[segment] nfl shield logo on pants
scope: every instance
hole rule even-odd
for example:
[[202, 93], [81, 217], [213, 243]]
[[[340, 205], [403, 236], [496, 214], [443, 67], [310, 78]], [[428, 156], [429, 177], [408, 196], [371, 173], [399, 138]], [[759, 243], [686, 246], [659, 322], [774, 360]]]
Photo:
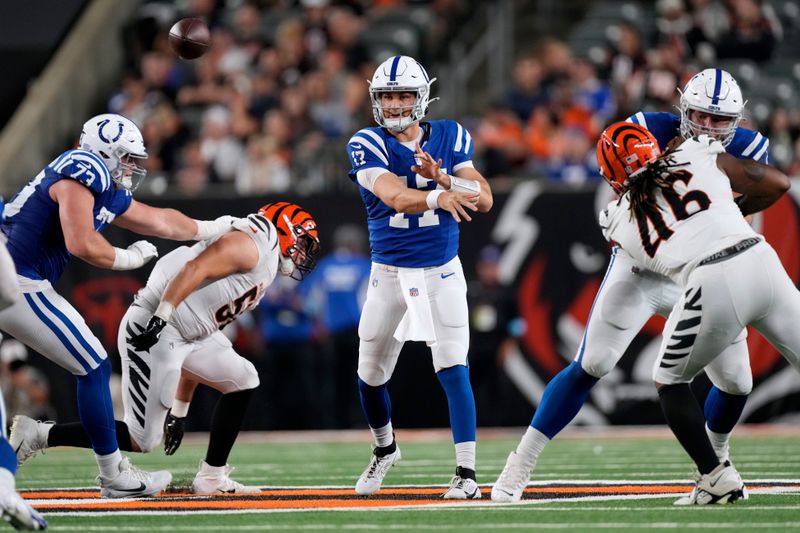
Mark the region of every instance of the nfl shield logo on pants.
[[411, 297], [417, 297], [419, 294], [419, 292], [417, 288], [410, 288], [409, 291]]

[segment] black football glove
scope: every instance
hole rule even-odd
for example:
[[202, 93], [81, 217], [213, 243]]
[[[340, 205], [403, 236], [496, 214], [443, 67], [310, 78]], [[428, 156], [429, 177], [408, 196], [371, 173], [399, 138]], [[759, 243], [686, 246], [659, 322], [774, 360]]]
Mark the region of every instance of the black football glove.
[[140, 351], [149, 352], [150, 350], [157, 342], [163, 329], [167, 323], [162, 319], [156, 316], [150, 317], [150, 319], [146, 327], [141, 333], [131, 336], [128, 342], [136, 351]]
[[164, 450], [166, 455], [173, 455], [177, 450], [181, 444], [184, 433], [184, 428], [185, 418], [175, 417], [169, 410], [164, 423]]

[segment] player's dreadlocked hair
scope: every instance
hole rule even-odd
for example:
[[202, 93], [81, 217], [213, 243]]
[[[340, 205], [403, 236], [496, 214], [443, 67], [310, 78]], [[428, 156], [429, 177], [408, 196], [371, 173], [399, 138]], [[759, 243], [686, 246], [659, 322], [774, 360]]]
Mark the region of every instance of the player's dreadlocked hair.
[[673, 185], [672, 170], [676, 165], [670, 151], [662, 155], [656, 140], [648, 130], [639, 124], [624, 122], [620, 122], [611, 125], [602, 132], [597, 147], [597, 157], [601, 174], [618, 194], [629, 193], [631, 214], [641, 220], [649, 210], [655, 209], [655, 189], [667, 189]]
[[627, 180], [627, 192], [629, 197], [631, 216], [641, 221], [645, 220], [648, 212], [657, 211], [656, 200], [656, 190], [671, 190], [676, 180], [684, 176], [684, 172], [675, 169], [686, 166], [687, 162], [677, 163], [674, 158], [675, 150], [668, 150], [666, 152], [639, 170]]

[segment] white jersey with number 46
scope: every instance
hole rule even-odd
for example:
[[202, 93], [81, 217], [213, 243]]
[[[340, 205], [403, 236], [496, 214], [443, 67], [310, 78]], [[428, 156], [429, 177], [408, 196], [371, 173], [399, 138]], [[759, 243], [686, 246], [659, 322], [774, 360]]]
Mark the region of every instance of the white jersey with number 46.
[[[177, 307], [170, 320], [170, 324], [174, 326], [187, 341], [205, 337], [219, 330], [245, 312], [255, 307], [278, 272], [280, 252], [277, 231], [270, 221], [259, 215], [250, 215], [236, 228], [252, 237], [258, 249], [259, 261], [255, 268], [248, 272], [234, 274], [206, 284], [195, 290]], [[180, 247], [158, 260], [144, 288], [137, 294], [134, 303], [152, 312], [156, 309], [169, 281], [174, 278], [187, 263], [201, 254], [216, 239], [199, 242], [190, 247], [186, 246]]]
[[656, 206], [646, 208], [646, 220], [638, 220], [630, 211], [630, 193], [626, 193], [619, 201], [612, 202], [600, 214], [600, 226], [607, 240], [615, 242], [648, 269], [669, 277], [682, 286], [685, 282], [685, 277], [697, 263], [710, 255], [756, 234], [743, 217], [733, 198], [733, 194], [728, 177], [719, 169], [716, 162], [718, 155], [726, 151], [720, 142], [705, 135], [686, 140], [674, 153], [674, 160], [679, 166], [670, 170], [677, 176], [672, 188], [656, 192]]

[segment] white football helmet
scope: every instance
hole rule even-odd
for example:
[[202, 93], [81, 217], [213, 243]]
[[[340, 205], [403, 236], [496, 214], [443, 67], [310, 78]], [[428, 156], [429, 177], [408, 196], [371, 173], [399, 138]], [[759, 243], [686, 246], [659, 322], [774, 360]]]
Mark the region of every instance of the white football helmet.
[[115, 114], [102, 114], [91, 118], [83, 126], [79, 142], [79, 148], [99, 155], [105, 162], [111, 174], [113, 181], [120, 187], [132, 192], [138, 187], [146, 175], [146, 170], [136, 164], [135, 159], [144, 159], [148, 157], [141, 132], [133, 122], [123, 116]]
[[[395, 56], [388, 59], [378, 66], [370, 83], [369, 91], [375, 120], [380, 125], [394, 132], [402, 132], [412, 124], [419, 121], [426, 115], [429, 104], [439, 98], [430, 99], [430, 88], [436, 78], [430, 79], [427, 73], [420, 63], [408, 56]], [[380, 94], [387, 92], [416, 92], [416, 99], [409, 116], [402, 116], [398, 118], [386, 118], [380, 100]]]
[[[680, 101], [680, 111], [681, 115], [680, 132], [683, 137], [688, 138], [702, 134], [706, 134], [717, 139], [726, 147], [731, 141], [742, 117], [745, 104], [739, 85], [730, 73], [720, 69], [709, 68], [698, 73], [689, 80], [681, 94]], [[716, 128], [706, 127], [692, 121], [689, 116], [691, 109], [714, 115], [731, 118], [731, 123], [725, 128]]]

